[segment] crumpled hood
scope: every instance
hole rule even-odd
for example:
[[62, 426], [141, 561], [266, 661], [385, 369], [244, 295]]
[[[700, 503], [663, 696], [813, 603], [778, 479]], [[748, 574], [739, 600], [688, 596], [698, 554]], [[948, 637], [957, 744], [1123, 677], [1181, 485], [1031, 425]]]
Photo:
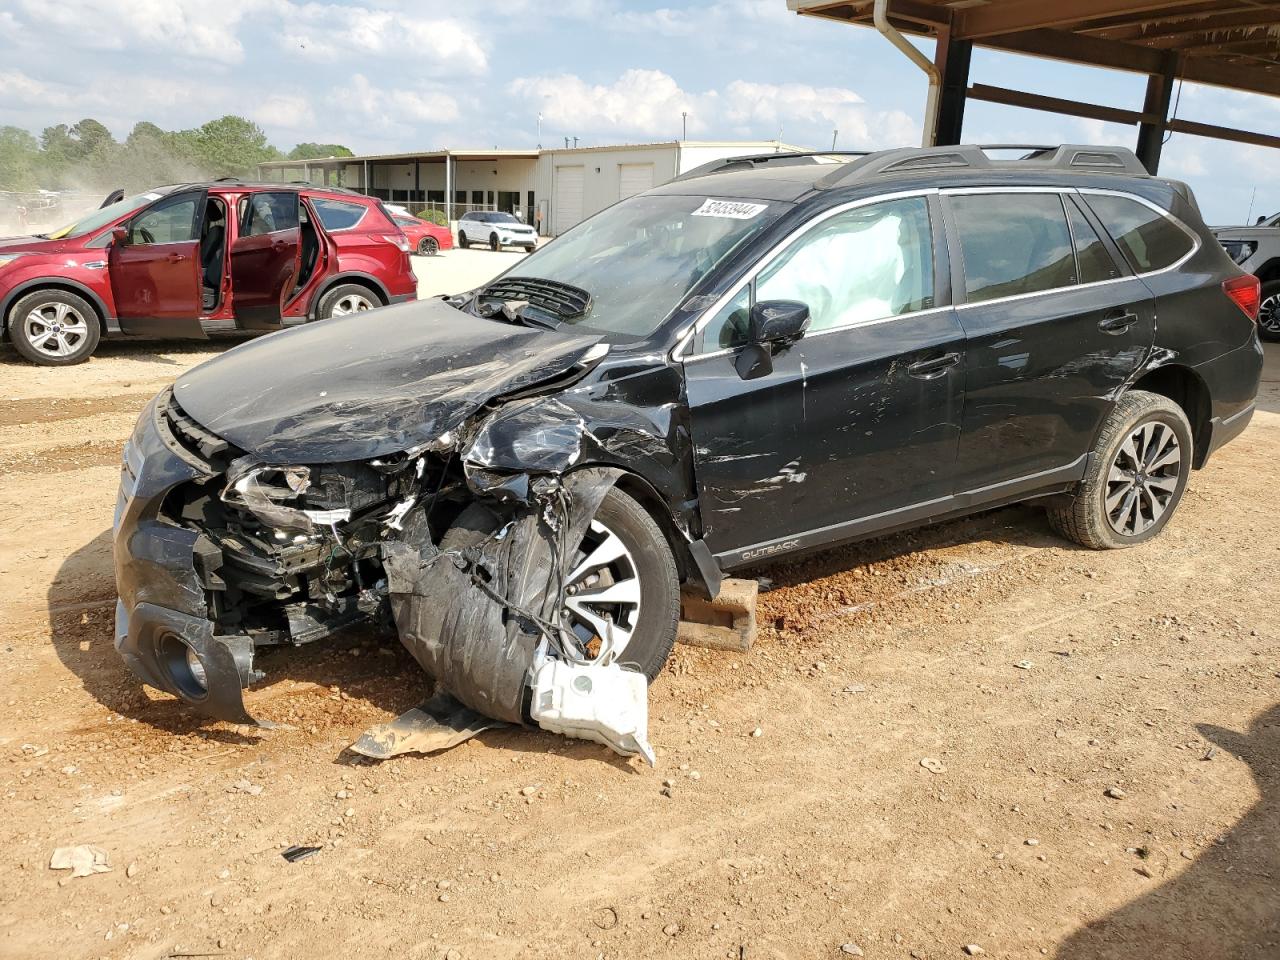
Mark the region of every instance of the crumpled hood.
[[518, 391], [563, 373], [579, 362], [600, 337], [529, 328], [476, 317], [433, 299], [313, 323], [248, 342], [196, 367], [178, 379], [173, 393], [180, 406], [203, 427], [270, 464], [317, 464], [371, 459], [427, 444], [460, 425], [494, 396]]

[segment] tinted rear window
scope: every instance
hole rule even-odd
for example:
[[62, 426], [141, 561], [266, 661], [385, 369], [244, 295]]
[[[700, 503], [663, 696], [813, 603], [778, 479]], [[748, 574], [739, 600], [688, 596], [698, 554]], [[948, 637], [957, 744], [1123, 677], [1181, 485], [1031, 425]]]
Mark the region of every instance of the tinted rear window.
[[1076, 281], [1075, 255], [1061, 200], [1057, 194], [1012, 193], [962, 195], [951, 198], [962, 254], [967, 302], [980, 302], [1074, 285]]
[[1120, 277], [1120, 271], [1107, 248], [1091, 224], [1073, 202], [1069, 200], [1065, 204], [1074, 240], [1079, 269], [1079, 279], [1081, 283], [1091, 283]]
[[333, 231], [349, 229], [357, 225], [364, 216], [367, 209], [364, 205], [328, 199], [315, 198], [311, 201], [322, 224], [326, 230]]
[[1117, 243], [1135, 271], [1144, 272], [1165, 268], [1179, 260], [1192, 249], [1194, 242], [1188, 234], [1165, 216], [1148, 206], [1126, 197], [1102, 195], [1086, 195], [1085, 200]]

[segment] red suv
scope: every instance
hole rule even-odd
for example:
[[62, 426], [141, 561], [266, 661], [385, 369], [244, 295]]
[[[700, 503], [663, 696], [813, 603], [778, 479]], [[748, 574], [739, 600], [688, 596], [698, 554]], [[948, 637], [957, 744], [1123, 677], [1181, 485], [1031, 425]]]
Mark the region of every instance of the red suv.
[[100, 209], [51, 234], [0, 240], [0, 317], [5, 335], [23, 357], [42, 365], [67, 365], [86, 361], [104, 334], [199, 338], [218, 331], [260, 331], [416, 299], [417, 282], [411, 268], [408, 241], [378, 199], [339, 189], [223, 181], [162, 187], [133, 197], [113, 198]]

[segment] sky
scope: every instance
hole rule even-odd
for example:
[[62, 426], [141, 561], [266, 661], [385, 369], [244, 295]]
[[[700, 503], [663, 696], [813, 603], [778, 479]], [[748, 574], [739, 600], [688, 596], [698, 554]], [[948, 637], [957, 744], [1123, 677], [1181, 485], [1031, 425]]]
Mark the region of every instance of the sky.
[[[38, 132], [49, 125], [93, 116], [122, 138], [141, 119], [179, 130], [231, 112], [252, 118], [283, 150], [303, 141], [343, 143], [359, 153], [462, 147], [531, 147], [539, 140], [548, 147], [574, 136], [587, 145], [676, 139], [686, 112], [689, 139], [775, 139], [815, 148], [863, 149], [918, 144], [926, 89], [923, 74], [873, 30], [796, 16], [782, 0], [723, 0], [675, 6], [617, 0], [518, 0], [309, 2], [302, 0], [0, 0], [0, 121]], [[1210, 223], [1235, 223], [1280, 209], [1280, 152], [1174, 134], [1165, 146], [1161, 174], [1190, 182]], [[1140, 110], [1145, 79], [1138, 75], [976, 50], [970, 81]], [[966, 142], [1135, 144], [1136, 128], [970, 101], [964, 118]], [[1187, 84], [1180, 91], [1177, 116], [1269, 133], [1280, 127], [1280, 99]]]

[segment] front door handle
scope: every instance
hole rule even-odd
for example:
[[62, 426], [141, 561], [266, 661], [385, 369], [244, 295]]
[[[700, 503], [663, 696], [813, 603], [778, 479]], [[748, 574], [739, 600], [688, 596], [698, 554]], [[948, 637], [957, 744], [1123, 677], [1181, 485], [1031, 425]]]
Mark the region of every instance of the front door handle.
[[168, 262], [173, 263], [179, 263], [184, 261], [188, 258], [186, 255], [177, 253], [170, 253], [167, 257]]
[[911, 376], [923, 379], [932, 379], [942, 375], [948, 369], [958, 364], [960, 357], [960, 353], [952, 352], [944, 355], [918, 361], [909, 365], [907, 371]]
[[1126, 311], [1118, 314], [1110, 314], [1102, 319], [1098, 325], [1100, 330], [1112, 334], [1119, 334], [1125, 332], [1129, 327], [1138, 322], [1139, 318], [1137, 314], [1131, 311]]
[[288, 242], [283, 240], [272, 241], [272, 249], [278, 251], [285, 249], [288, 245]]

